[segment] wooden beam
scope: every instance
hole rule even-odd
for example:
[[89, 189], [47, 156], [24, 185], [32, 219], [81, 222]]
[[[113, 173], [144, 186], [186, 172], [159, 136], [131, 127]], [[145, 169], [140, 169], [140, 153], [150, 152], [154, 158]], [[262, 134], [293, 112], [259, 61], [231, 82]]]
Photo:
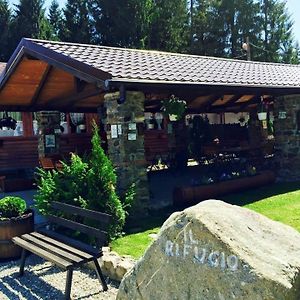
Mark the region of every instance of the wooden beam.
[[245, 102], [237, 103], [235, 103], [230, 106], [220, 107], [221, 106], [212, 107], [212, 108], [209, 112], [213, 113], [230, 112], [234, 112], [234, 113], [238, 112], [247, 111], [249, 105], [258, 103], [259, 99], [259, 96], [255, 95], [251, 98], [252, 99]]
[[[31, 112], [34, 112], [42, 110], [56, 110], [62, 112], [68, 113], [69, 112], [80, 112], [93, 113], [97, 113], [97, 107], [59, 107], [53, 108], [52, 106], [48, 106], [43, 104], [44, 105], [38, 105], [34, 107], [36, 108], [32, 108]], [[28, 112], [28, 106], [16, 105], [0, 105], [0, 111], [9, 111]]]
[[[222, 97], [223, 97], [223, 94], [218, 94], [220, 93], [216, 94], [215, 94], [210, 97], [209, 100], [206, 101], [202, 103], [198, 106], [195, 104], [195, 108], [194, 106], [191, 110], [195, 111], [199, 110], [203, 111], [203, 110], [205, 111], [209, 109], [214, 102], [215, 102]], [[193, 104], [193, 102], [192, 102], [188, 104]]]
[[52, 69], [52, 66], [48, 65], [47, 66], [43, 74], [39, 84], [31, 100], [30, 107], [34, 107], [38, 100], [42, 90]]
[[227, 107], [231, 105], [236, 103], [236, 101], [238, 101], [242, 96], [243, 98], [244, 94], [239, 94], [235, 95], [228, 101], [222, 105], [221, 105], [216, 106], [219, 108], [220, 107]]
[[33, 136], [33, 120], [32, 113], [30, 112], [22, 112], [23, 130], [23, 135], [24, 137]]
[[248, 106], [252, 104], [256, 104], [260, 103], [260, 95], [255, 95], [251, 100], [241, 103], [241, 104], [240, 108], [243, 109], [247, 109]]
[[52, 107], [54, 109], [64, 107], [68, 108], [69, 106], [74, 107], [75, 104], [80, 101], [86, 98], [87, 98], [101, 94], [102, 90], [99, 88], [94, 89], [96, 90], [91, 90], [79, 93], [69, 96], [65, 98], [55, 98], [48, 100], [46, 106]]
[[83, 91], [87, 84], [87, 82], [76, 77], [74, 77], [74, 82], [77, 94], [78, 93], [79, 93]]

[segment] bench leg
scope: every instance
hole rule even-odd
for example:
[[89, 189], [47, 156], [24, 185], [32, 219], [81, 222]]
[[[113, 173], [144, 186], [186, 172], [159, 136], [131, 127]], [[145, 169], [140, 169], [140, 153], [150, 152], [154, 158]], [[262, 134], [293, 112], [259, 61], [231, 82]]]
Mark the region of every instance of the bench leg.
[[71, 289], [73, 273], [73, 269], [69, 269], [67, 272], [66, 282], [65, 291], [65, 299], [68, 300], [70, 299]]
[[19, 275], [20, 277], [23, 276], [24, 273], [25, 261], [28, 254], [28, 251], [27, 250], [23, 248], [22, 250], [21, 259], [20, 266]]
[[102, 286], [104, 291], [107, 291], [108, 289], [106, 282], [100, 267], [98, 260], [95, 258], [93, 261], [95, 265], [96, 269], [96, 272], [99, 280]]

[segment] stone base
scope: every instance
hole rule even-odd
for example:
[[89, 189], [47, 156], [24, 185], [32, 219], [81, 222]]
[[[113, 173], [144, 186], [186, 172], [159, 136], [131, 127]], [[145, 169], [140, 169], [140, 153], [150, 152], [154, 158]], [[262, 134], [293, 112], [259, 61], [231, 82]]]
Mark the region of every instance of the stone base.
[[[110, 247], [102, 247], [103, 255], [99, 260], [99, 263], [103, 274], [113, 280], [120, 282], [123, 278], [126, 273], [132, 269], [135, 264], [135, 260], [129, 256], [121, 256], [116, 253], [117, 252], [110, 251]], [[90, 268], [94, 268], [94, 266], [91, 262], [89, 265]]]

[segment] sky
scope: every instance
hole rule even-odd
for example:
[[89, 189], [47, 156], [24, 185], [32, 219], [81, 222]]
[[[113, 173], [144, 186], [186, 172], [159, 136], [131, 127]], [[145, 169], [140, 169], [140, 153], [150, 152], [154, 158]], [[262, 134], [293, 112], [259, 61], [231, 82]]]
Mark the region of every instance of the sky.
[[288, 10], [290, 13], [294, 22], [294, 28], [293, 28], [295, 40], [297, 40], [299, 43], [300, 45], [300, 1], [298, 0], [287, 0], [287, 6]]
[[[294, 34], [295, 40], [299, 42], [300, 45], [300, 0], [286, 0], [287, 4], [288, 11], [289, 11], [294, 22]], [[58, 3], [62, 6], [65, 4], [66, 0], [58, 0]], [[45, 5], [46, 7], [50, 5], [51, 1], [52, 0], [45, 0]], [[9, 3], [17, 3], [20, 1], [16, 0], [9, 0]]]

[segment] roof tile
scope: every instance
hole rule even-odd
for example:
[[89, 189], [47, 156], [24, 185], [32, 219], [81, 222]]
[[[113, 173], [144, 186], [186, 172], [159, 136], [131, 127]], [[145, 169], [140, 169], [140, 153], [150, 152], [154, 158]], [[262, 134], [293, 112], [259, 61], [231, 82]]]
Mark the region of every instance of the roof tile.
[[173, 82], [192, 82], [202, 84], [218, 84], [254, 86], [295, 87], [300, 87], [300, 65], [293, 65], [246, 61], [190, 55], [152, 51], [128, 49], [99, 46], [35, 40], [30, 41], [44, 47], [70, 57], [88, 65], [111, 74], [113, 79], [151, 80], [156, 81], [162, 80]]

